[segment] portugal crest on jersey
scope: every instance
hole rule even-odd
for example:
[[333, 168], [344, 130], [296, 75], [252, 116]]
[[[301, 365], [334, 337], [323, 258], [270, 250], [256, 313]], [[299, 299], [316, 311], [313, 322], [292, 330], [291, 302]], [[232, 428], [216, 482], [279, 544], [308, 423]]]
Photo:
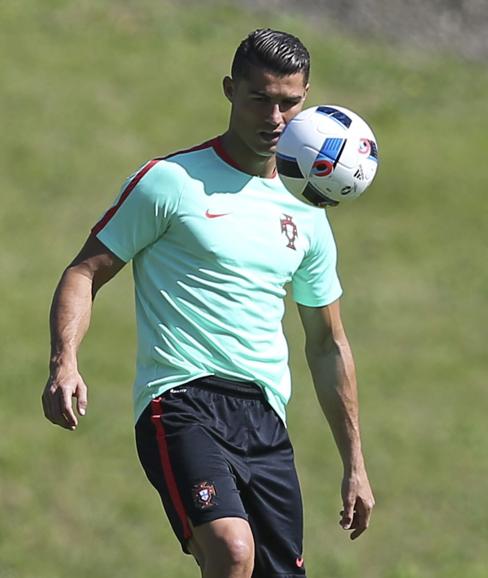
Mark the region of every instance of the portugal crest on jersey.
[[285, 236], [288, 242], [287, 247], [291, 249], [296, 250], [295, 244], [295, 240], [298, 235], [297, 227], [293, 220], [293, 217], [289, 215], [284, 214], [280, 221], [281, 225], [281, 231]]

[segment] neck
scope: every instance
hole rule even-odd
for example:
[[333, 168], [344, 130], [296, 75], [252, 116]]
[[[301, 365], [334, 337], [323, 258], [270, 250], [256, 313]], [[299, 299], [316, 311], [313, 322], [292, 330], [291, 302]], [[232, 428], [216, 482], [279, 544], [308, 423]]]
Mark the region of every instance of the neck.
[[242, 171], [251, 175], [266, 178], [272, 178], [276, 172], [276, 168], [275, 155], [263, 156], [257, 154], [253, 151], [240, 139], [231, 132], [228, 131], [221, 136], [221, 144], [228, 155], [232, 158]]

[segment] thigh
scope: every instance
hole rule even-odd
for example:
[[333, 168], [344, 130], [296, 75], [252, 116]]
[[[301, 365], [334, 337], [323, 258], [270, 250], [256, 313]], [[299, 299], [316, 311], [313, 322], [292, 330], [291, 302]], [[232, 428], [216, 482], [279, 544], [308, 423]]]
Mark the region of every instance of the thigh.
[[305, 570], [303, 559], [303, 512], [301, 492], [294, 462], [293, 450], [285, 427], [273, 411], [262, 418], [257, 443], [266, 449], [252, 453], [249, 463], [251, 474], [251, 483], [243, 498], [255, 541], [255, 568], [252, 578], [293, 577], [305, 577]]
[[172, 527], [183, 548], [187, 552], [187, 542], [193, 535], [195, 527], [220, 518], [229, 517], [248, 519], [236, 485], [236, 480], [227, 455], [210, 431], [208, 421], [210, 400], [206, 399], [207, 392], [200, 390], [175, 389], [152, 402], [142, 415], [136, 426], [136, 441], [139, 458], [148, 478], [159, 494]]

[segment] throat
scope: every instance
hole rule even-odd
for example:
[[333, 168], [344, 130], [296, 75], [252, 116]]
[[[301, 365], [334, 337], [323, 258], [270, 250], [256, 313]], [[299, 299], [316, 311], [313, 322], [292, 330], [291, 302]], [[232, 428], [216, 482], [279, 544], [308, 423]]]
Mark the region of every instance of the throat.
[[263, 178], [273, 178], [276, 174], [276, 168], [275, 155], [271, 152], [261, 155], [252, 150], [242, 141], [236, 138], [231, 133], [227, 132], [218, 139], [224, 159], [239, 170], [253, 176], [257, 176]]

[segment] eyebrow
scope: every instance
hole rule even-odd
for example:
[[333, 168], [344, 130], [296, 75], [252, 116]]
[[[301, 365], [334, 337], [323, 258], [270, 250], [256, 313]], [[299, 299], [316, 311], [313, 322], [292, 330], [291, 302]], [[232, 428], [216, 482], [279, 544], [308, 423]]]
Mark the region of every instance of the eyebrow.
[[[262, 96], [268, 98], [273, 98], [272, 96], [268, 94], [264, 91], [257, 90], [253, 90], [249, 92], [251, 93], [249, 94], [257, 96]], [[286, 96], [285, 95], [284, 100], [294, 100], [299, 101], [302, 99], [302, 95], [289, 95], [291, 96]]]

